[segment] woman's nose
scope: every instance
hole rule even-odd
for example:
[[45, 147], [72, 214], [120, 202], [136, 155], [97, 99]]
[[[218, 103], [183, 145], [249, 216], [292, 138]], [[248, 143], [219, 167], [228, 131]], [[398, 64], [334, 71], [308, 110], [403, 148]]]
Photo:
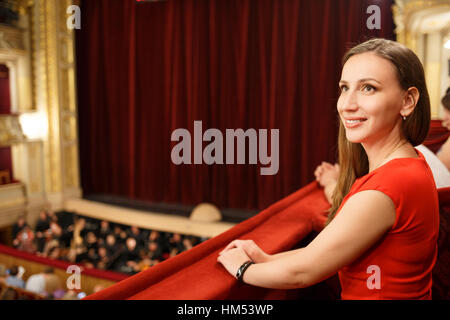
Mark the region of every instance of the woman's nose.
[[339, 111], [343, 112], [347, 111], [348, 112], [356, 111], [358, 108], [358, 106], [356, 92], [350, 90], [341, 95], [339, 99], [338, 106]]

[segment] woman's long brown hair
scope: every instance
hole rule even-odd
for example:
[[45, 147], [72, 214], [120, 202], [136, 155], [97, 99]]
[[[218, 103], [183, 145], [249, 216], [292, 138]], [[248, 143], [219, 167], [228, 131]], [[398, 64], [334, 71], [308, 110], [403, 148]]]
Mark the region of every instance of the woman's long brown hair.
[[[423, 67], [417, 56], [409, 49], [403, 45], [396, 42], [384, 39], [375, 38], [362, 43], [350, 49], [343, 57], [342, 65], [344, 65], [352, 56], [368, 52], [372, 52], [378, 56], [391, 62], [395, 67], [400, 87], [404, 90], [414, 87], [418, 89], [420, 96], [415, 109], [402, 124], [402, 134], [414, 147], [420, 144], [426, 139], [430, 124], [430, 104]], [[369, 166], [367, 154], [360, 143], [353, 143], [347, 140], [344, 126], [340, 120], [339, 128], [338, 147], [340, 171], [336, 187], [333, 194], [333, 201], [329, 213], [327, 224], [334, 218], [345, 196], [347, 195], [356, 179], [367, 174], [369, 170]]]

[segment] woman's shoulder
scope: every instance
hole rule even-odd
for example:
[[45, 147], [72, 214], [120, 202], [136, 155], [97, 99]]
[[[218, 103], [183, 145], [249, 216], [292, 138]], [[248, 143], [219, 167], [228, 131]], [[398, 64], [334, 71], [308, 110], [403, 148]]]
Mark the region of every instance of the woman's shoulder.
[[401, 192], [407, 191], [420, 192], [424, 189], [435, 189], [435, 183], [430, 168], [421, 153], [418, 158], [397, 158], [392, 160], [365, 176], [365, 179], [362, 179], [361, 187], [377, 189], [391, 189], [392, 191]]

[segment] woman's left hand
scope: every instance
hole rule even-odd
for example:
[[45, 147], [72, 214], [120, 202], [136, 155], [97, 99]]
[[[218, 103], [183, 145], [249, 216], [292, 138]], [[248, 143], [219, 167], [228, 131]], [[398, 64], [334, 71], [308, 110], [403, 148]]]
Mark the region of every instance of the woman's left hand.
[[242, 264], [249, 260], [251, 260], [242, 248], [234, 248], [229, 250], [228, 250], [220, 254], [217, 260], [217, 261], [221, 263], [230, 274], [234, 277], [236, 277], [237, 270], [239, 269]]

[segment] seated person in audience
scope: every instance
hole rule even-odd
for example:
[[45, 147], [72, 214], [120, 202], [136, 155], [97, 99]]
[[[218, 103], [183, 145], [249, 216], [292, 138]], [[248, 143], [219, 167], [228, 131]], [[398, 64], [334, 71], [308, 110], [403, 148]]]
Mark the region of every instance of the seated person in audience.
[[13, 241], [13, 246], [19, 250], [25, 251], [29, 253], [35, 253], [36, 251], [35, 239], [35, 235], [34, 233], [29, 226], [25, 226], [23, 229]]
[[62, 229], [62, 233], [60, 237], [60, 242], [63, 248], [69, 248], [70, 246], [71, 240], [73, 239], [74, 231], [74, 226], [75, 225], [71, 224], [66, 227]]
[[65, 260], [65, 258], [63, 257], [61, 257], [61, 251], [60, 246], [55, 246], [50, 249], [49, 249], [47, 258], [56, 260], [58, 259]]
[[[450, 87], [449, 87], [446, 92], [445, 96], [442, 98], [441, 102], [444, 108], [444, 113], [443, 117], [442, 126], [446, 127], [448, 131], [449, 129], [450, 131]], [[444, 144], [437, 154], [439, 158], [444, 164], [447, 168], [449, 171], [450, 169], [450, 137]]]
[[87, 257], [86, 257], [88, 264], [89, 262], [88, 267], [94, 268], [97, 264], [99, 261], [99, 256], [98, 256], [96, 248], [90, 248], [87, 253]]
[[9, 270], [9, 275], [6, 279], [6, 283], [10, 286], [19, 288], [24, 289], [25, 287], [25, 283], [19, 276], [18, 278], [19, 270], [18, 266], [14, 265]]
[[108, 256], [112, 256], [119, 251], [120, 248], [116, 241], [116, 239], [114, 235], [113, 234], [109, 234], [106, 238], [106, 242], [105, 247], [107, 251]]
[[185, 251], [190, 250], [193, 246], [192, 240], [188, 237], [185, 237], [182, 242]]
[[48, 275], [54, 274], [54, 269], [50, 267], [47, 267], [42, 273], [36, 274], [31, 275], [28, 279], [25, 286], [25, 290], [39, 294], [45, 295], [46, 291], [46, 279]]
[[132, 237], [136, 240], [138, 249], [139, 248], [144, 248], [145, 246], [146, 235], [145, 231], [141, 230], [137, 227], [135, 226], [131, 226], [128, 231], [128, 237]]
[[53, 240], [54, 239], [55, 239], [59, 241], [63, 233], [63, 231], [61, 227], [57, 222], [57, 221], [52, 220], [50, 223], [50, 225], [49, 232]]
[[185, 245], [184, 247], [182, 236], [178, 233], [174, 233], [170, 240], [170, 257], [172, 257], [186, 250]]
[[59, 291], [63, 289], [64, 288], [61, 282], [61, 279], [54, 273], [54, 269], [49, 267], [46, 273], [44, 273], [45, 283], [45, 290], [43, 294], [47, 297], [50, 298], [54, 298], [55, 294], [59, 296]]
[[112, 230], [111, 229], [108, 221], [104, 220], [103, 219], [100, 223], [100, 227], [98, 231], [97, 237], [100, 238], [101, 238], [106, 241], [106, 237], [110, 234], [112, 234]]
[[159, 242], [151, 241], [148, 245], [148, 251], [149, 259], [159, 262], [163, 259], [163, 254], [162, 249], [158, 243]]
[[144, 249], [141, 249], [139, 253], [140, 257], [140, 260], [137, 265], [137, 270], [140, 271], [146, 270], [148, 268], [156, 264], [150, 257], [149, 252]]
[[126, 231], [124, 231], [120, 225], [115, 225], [114, 228], [114, 232], [113, 232], [116, 239], [117, 244], [120, 246], [125, 245], [125, 244], [127, 237]]
[[96, 251], [97, 247], [97, 238], [94, 232], [93, 231], [89, 231], [86, 236], [85, 241], [86, 246], [88, 250], [92, 249], [93, 247]]
[[49, 223], [54, 222], [58, 224], [58, 218], [55, 212], [53, 211], [47, 211], [47, 214]]
[[[162, 252], [166, 251], [165, 250], [165, 246], [168, 245], [168, 242], [167, 242], [165, 237], [161, 235], [161, 234], [159, 231], [155, 230], [151, 230], [147, 238], [149, 240], [146, 242], [154, 242], [158, 243]], [[168, 249], [167, 251], [169, 251]]]
[[37, 252], [43, 252], [44, 247], [46, 240], [47, 235], [47, 231], [50, 227], [49, 219], [46, 211], [44, 210], [40, 212], [39, 218], [36, 224], [35, 231], [36, 238]]
[[28, 225], [26, 221], [24, 216], [20, 216], [18, 219], [18, 221], [13, 225], [12, 232], [12, 238], [15, 239], [16, 239], [17, 235], [22, 231], [24, 227]]
[[[42, 256], [50, 258], [50, 253], [52, 253], [54, 258], [55, 254], [54, 249], [57, 248], [59, 249], [60, 245], [59, 241], [57, 239], [53, 239], [47, 242], [46, 242], [42, 255]], [[58, 251], [55, 252], [57, 253], [60, 251], [58, 250]]]
[[75, 253], [75, 260], [72, 262], [78, 263], [82, 263], [89, 262], [88, 259], [88, 250], [84, 244], [80, 246], [77, 246]]
[[126, 239], [126, 246], [120, 255], [117, 262], [117, 266], [120, 271], [128, 273], [132, 273], [135, 272], [135, 267], [136, 267], [140, 257], [139, 256], [139, 252], [137, 249], [136, 245], [136, 241], [134, 238], [130, 237]]
[[108, 251], [107, 251], [106, 247], [102, 246], [98, 248], [98, 259], [96, 264], [96, 268], [99, 269], [105, 270], [110, 269], [110, 259], [108, 255]]

